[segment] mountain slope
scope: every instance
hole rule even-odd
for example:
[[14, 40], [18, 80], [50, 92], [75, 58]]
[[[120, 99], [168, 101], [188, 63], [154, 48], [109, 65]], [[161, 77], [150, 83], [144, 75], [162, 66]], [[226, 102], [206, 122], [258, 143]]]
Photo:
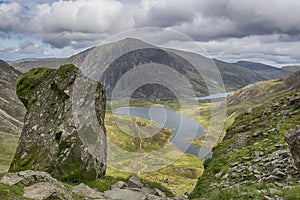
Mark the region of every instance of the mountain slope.
[[2, 134], [19, 135], [23, 124], [23, 117], [25, 113], [25, 110], [22, 104], [18, 98], [15, 92], [15, 87], [18, 77], [21, 73], [13, 68], [3, 61], [0, 60], [0, 89], [1, 93], [0, 100], [0, 133]]
[[[159, 65], [168, 65], [171, 69], [175, 70], [185, 77], [189, 82], [198, 96], [204, 96], [209, 94], [207, 84], [218, 91], [218, 85], [212, 76], [215, 73], [212, 66], [217, 66], [224, 81], [226, 90], [231, 91], [238, 89], [247, 85], [258, 81], [265, 80], [265, 78], [246, 68], [242, 67], [236, 67], [235, 65], [216, 60], [215, 59], [213, 64], [212, 60], [197, 54], [171, 49], [167, 49], [153, 46], [137, 39], [127, 38], [122, 40], [91, 48], [78, 54], [65, 59], [53, 59], [47, 60], [25, 61], [17, 66], [23, 70], [38, 66], [44, 66], [53, 68], [57, 68], [59, 65], [71, 63], [79, 67], [86, 75], [95, 76], [94, 78], [102, 81], [106, 87], [108, 96], [110, 96], [113, 89], [120, 78], [126, 73], [142, 65], [148, 65], [149, 68]], [[158, 98], [168, 98], [175, 96], [170, 90], [155, 84], [148, 84], [138, 89], [134, 95], [135, 97]], [[102, 77], [98, 77], [97, 74], [103, 74]], [[199, 70], [195, 70], [196, 65]]]
[[291, 73], [290, 71], [286, 71], [286, 70], [268, 65], [263, 64], [261, 63], [245, 61], [240, 61], [236, 63], [233, 64], [247, 68], [254, 71], [258, 74], [269, 80], [270, 79], [275, 79], [280, 78], [287, 75]]
[[254, 83], [254, 82], [266, 80], [266, 78], [260, 74], [255, 72], [256, 71], [243, 67], [237, 66], [221, 61], [215, 59], [214, 61], [219, 69], [223, 79], [224, 83], [229, 90], [230, 91], [245, 87], [247, 85]]
[[279, 196], [285, 199], [295, 199], [300, 198], [299, 187], [299, 182], [300, 175], [298, 170], [293, 164], [293, 158], [290, 152], [289, 147], [285, 140], [285, 133], [300, 124], [300, 72], [298, 72], [280, 79], [256, 83], [245, 88], [241, 89], [229, 96], [228, 101], [228, 115], [237, 114], [233, 124], [226, 130], [226, 134], [223, 140], [213, 150], [213, 158], [207, 160], [204, 165], [205, 169], [203, 176], [199, 178], [197, 185], [192, 193], [191, 197], [197, 197], [213, 199], [218, 199], [222, 198], [229, 199], [261, 199], [265, 197], [272, 197]]
[[272, 80], [261, 82], [254, 83], [233, 93], [228, 97], [227, 101], [229, 108], [232, 107], [237, 106], [241, 106], [241, 104], [252, 106], [263, 103], [268, 100], [276, 97], [283, 93], [296, 89], [300, 89], [300, 71], [297, 72], [282, 78], [276, 80]]
[[296, 72], [300, 70], [300, 65], [293, 65], [289, 66], [284, 66], [280, 68], [284, 70], [287, 71], [292, 72]]
[[25, 109], [23, 105], [16, 95], [15, 88], [16, 82], [18, 77], [21, 73], [13, 68], [3, 61], [0, 60], [0, 95], [1, 93], [0, 100], [0, 172], [6, 171], [11, 161], [12, 157], [15, 151], [18, 137], [21, 132], [23, 124], [23, 121], [25, 113]]

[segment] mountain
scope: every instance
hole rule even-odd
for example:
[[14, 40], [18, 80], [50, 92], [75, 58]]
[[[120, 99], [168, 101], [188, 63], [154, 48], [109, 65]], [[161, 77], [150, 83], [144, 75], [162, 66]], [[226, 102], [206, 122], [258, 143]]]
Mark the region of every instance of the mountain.
[[219, 69], [223, 79], [224, 83], [228, 89], [228, 91], [234, 91], [241, 88], [245, 87], [245, 86], [255, 82], [266, 80], [266, 78], [258, 73], [250, 69], [250, 70], [244, 67], [242, 67], [231, 64], [221, 61], [214, 59], [214, 61]]
[[28, 59], [23, 59], [15, 61], [8, 62], [9, 64], [13, 66], [18, 70], [24, 73], [30, 70], [31, 69], [39, 67], [58, 68], [62, 65], [68, 63], [69, 61], [68, 62], [66, 58], [53, 58], [39, 59], [32, 58]]
[[235, 92], [229, 95], [227, 102], [229, 108], [237, 106], [241, 107], [244, 105], [250, 105], [252, 106], [257, 105], [263, 103], [284, 93], [300, 88], [300, 71], [299, 71], [285, 77], [279, 79], [266, 81], [262, 82], [258, 82], [250, 85]]
[[300, 70], [300, 65], [293, 65], [289, 66], [284, 66], [280, 68], [284, 70], [287, 71], [292, 72], [296, 72]]
[[213, 157], [205, 161], [204, 165], [205, 169], [203, 174], [199, 179], [195, 188], [191, 195], [192, 198], [215, 199], [222, 199], [225, 195], [227, 199], [267, 199], [272, 198], [295, 199], [299, 197], [299, 187], [300, 170], [295, 166], [299, 164], [299, 158], [297, 153], [300, 150], [297, 144], [300, 142], [296, 135], [299, 135], [300, 115], [300, 71], [277, 80], [272, 80], [253, 84], [239, 90], [228, 97], [228, 117], [236, 116], [233, 123], [227, 128], [225, 137], [213, 150]]
[[[64, 59], [47, 59], [41, 60], [23, 61], [15, 65], [16, 68], [24, 71], [39, 66], [56, 68], [63, 64], [71, 63], [79, 67], [86, 74], [94, 78], [103, 82], [106, 88], [108, 97], [110, 97], [113, 89], [122, 76], [131, 70], [138, 72], [138, 66], [144, 65], [148, 66], [149, 73], [139, 75], [151, 79], [151, 73], [149, 69], [158, 65], [168, 65], [173, 71], [178, 73], [188, 80], [197, 96], [205, 96], [209, 94], [207, 84], [218, 93], [219, 86], [214, 78], [215, 74], [213, 70], [213, 66], [217, 66], [224, 81], [226, 90], [232, 91], [258, 81], [265, 80], [265, 78], [246, 68], [216, 60], [213, 62], [209, 59], [198, 54], [171, 49], [157, 47], [137, 39], [127, 38], [122, 40], [106, 44], [88, 49], [80, 53]], [[133, 97], [158, 98], [174, 98], [174, 92], [158, 84], [147, 84], [138, 89], [134, 92]], [[162, 80], [168, 83], [176, 82], [172, 85], [179, 83], [174, 81], [177, 77], [172, 75], [169, 80]], [[159, 73], [168, 73], [170, 72], [162, 71]], [[185, 89], [182, 89], [181, 93], [185, 93]], [[103, 76], [98, 77], [99, 73]], [[124, 93], [128, 92], [124, 89]]]
[[264, 77], [267, 80], [280, 78], [287, 75], [292, 73], [283, 69], [260, 63], [247, 61], [239, 61], [233, 64], [244, 67], [249, 69]]
[[0, 101], [0, 171], [6, 171], [9, 164], [11, 160], [11, 156], [14, 152], [16, 147], [16, 143], [21, 132], [23, 126], [23, 122], [25, 113], [25, 108], [21, 102], [18, 98], [15, 91], [15, 87], [18, 76], [22, 73], [8, 65], [5, 61], [0, 60], [0, 94], [1, 92]]

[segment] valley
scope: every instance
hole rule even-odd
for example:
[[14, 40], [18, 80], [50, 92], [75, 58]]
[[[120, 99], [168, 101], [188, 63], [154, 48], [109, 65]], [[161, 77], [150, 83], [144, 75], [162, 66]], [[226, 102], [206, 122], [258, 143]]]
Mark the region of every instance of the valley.
[[[273, 197], [282, 197], [286, 199], [299, 198], [299, 173], [293, 163], [293, 157], [285, 140], [285, 133], [299, 125], [299, 109], [299, 72], [281, 72], [278, 79], [270, 80], [274, 75], [274, 70], [267, 76], [261, 77], [258, 72], [249, 67], [244, 68], [220, 61], [215, 61], [225, 81], [226, 95], [216, 94], [206, 97], [208, 89], [198, 85], [204, 81], [193, 76], [193, 71], [181, 60], [180, 67], [186, 67], [186, 73], [201, 96], [194, 98], [171, 99], [170, 91], [154, 86], [142, 87], [134, 92], [134, 98], [126, 99], [111, 99], [112, 90], [108, 91], [107, 100], [104, 94], [99, 97], [91, 95], [92, 98], [98, 97], [97, 116], [76, 110], [76, 116], [86, 116], [83, 125], [71, 122], [72, 116], [70, 108], [75, 109], [77, 105], [71, 103], [70, 99], [77, 98], [89, 91], [84, 85], [75, 85], [77, 75], [82, 83], [87, 83], [77, 74], [80, 69], [70, 64], [57, 67], [52, 62], [69, 62], [71, 58], [78, 64], [92, 49], [78, 55], [58, 61], [54, 59], [48, 60], [45, 65], [51, 64], [52, 68], [34, 68], [24, 74], [16, 71], [19, 75], [10, 81], [10, 93], [14, 93], [14, 85], [17, 84], [16, 93], [19, 99], [16, 103], [25, 105], [18, 108], [24, 113], [26, 108], [25, 126], [20, 141], [21, 122], [16, 130], [10, 131], [11, 123], [1, 123], [0, 169], [4, 178], [9, 168], [11, 172], [31, 169], [50, 172], [62, 163], [49, 166], [52, 160], [43, 160], [36, 151], [22, 150], [22, 145], [32, 145], [30, 137], [36, 137], [36, 143], [48, 141], [57, 149], [44, 150], [40, 146], [37, 151], [52, 152], [46, 158], [62, 154], [69, 151], [77, 153], [65, 154], [75, 156], [73, 165], [60, 168], [52, 174], [55, 178], [59, 178], [68, 189], [74, 188], [81, 182], [102, 192], [106, 192], [118, 181], [127, 181], [132, 173], [136, 173], [143, 183], [149, 187], [158, 188], [171, 198], [175, 196], [193, 199], [229, 199], [236, 198], [241, 199]], [[89, 163], [95, 162], [93, 156], [86, 153], [86, 149], [81, 148], [85, 144], [83, 139], [80, 148], [72, 150], [73, 146], [67, 143], [74, 140], [62, 135], [66, 132], [73, 134], [82, 130], [88, 134], [93, 133], [94, 129], [87, 129], [96, 118], [104, 125], [108, 143], [107, 164], [104, 174], [89, 179], [79, 178], [75, 174], [90, 173], [88, 168], [80, 168], [81, 171], [77, 173], [75, 164], [81, 166], [76, 157], [79, 150], [82, 156], [88, 155]], [[104, 85], [109, 88], [115, 86], [118, 79], [129, 70], [128, 66], [137, 64], [133, 62], [124, 66], [124, 71], [120, 74], [114, 74], [124, 61], [116, 61], [105, 73]], [[0, 182], [0, 194], [5, 197], [22, 196], [23, 186], [8, 187]], [[144, 42], [129, 39], [105, 46], [116, 50], [127, 43], [149, 47]], [[163, 60], [176, 58], [176, 50], [171, 50], [173, 58], [161, 57], [162, 50], [152, 51], [153, 54]], [[47, 128], [48, 139], [41, 140], [39, 131]], [[2, 96], [3, 108], [11, 102]], [[81, 105], [93, 106], [88, 98]], [[22, 67], [23, 72], [29, 70], [27, 61]], [[78, 96], [71, 92], [73, 87], [80, 91]], [[93, 136], [87, 140], [93, 144], [97, 140]], [[200, 59], [199, 55], [187, 54], [194, 59]], [[25, 114], [21, 114], [14, 117], [21, 121]], [[245, 79], [241, 78], [244, 72], [251, 74]], [[15, 71], [12, 67], [5, 67], [5, 71]], [[205, 154], [200, 153], [199, 148], [207, 149]], [[104, 91], [102, 86], [97, 86], [97, 91]], [[150, 52], [138, 52], [133, 54], [146, 54]], [[184, 135], [174, 140], [176, 134]], [[142, 56], [141, 59], [154, 59], [150, 56], [146, 58]], [[56, 175], [61, 173], [60, 169], [64, 169], [63, 175]], [[178, 132], [180, 123], [182, 133]], [[177, 67], [178, 63], [174, 62], [173, 67]], [[181, 149], [186, 144], [190, 147]], [[267, 66], [265, 73], [271, 69]], [[165, 93], [167, 98], [161, 98]], [[7, 119], [13, 118], [2, 115]], [[31, 62], [40, 62], [39, 59]], [[179, 54], [186, 56], [185, 52]], [[28, 154], [33, 157], [26, 158]], [[191, 134], [194, 129], [195, 135]], [[153, 90], [158, 92], [148, 92]]]

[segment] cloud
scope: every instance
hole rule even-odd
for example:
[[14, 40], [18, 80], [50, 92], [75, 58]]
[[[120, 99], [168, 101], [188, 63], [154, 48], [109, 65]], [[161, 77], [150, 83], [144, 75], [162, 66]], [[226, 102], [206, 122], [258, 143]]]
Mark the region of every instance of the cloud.
[[[105, 39], [112, 35], [128, 29], [142, 27], [160, 27], [179, 31], [193, 38], [208, 50], [211, 55], [220, 59], [231, 60], [246, 58], [255, 58], [260, 59], [267, 58], [276, 63], [285, 62], [299, 62], [300, 20], [300, 0], [294, 0], [244, 0], [240, 1], [232, 0], [141, 0], [31, 0], [25, 1], [17, 0], [0, 1], [0, 39], [9, 37], [13, 35], [21, 38], [20, 44], [17, 48], [26, 55], [26, 52], [34, 51], [34, 43], [21, 51], [21, 47], [25, 45], [23, 38], [33, 38], [40, 41], [44, 45], [58, 52], [70, 52], [79, 51], [88, 47], [100, 44]], [[171, 41], [173, 46], [190, 46], [182, 41]], [[163, 35], [160, 42], [164, 43], [168, 40], [172, 40], [172, 35]], [[10, 48], [4, 48], [9, 52]]]
[[38, 34], [42, 41], [51, 45], [56, 48], [61, 48], [71, 45], [83, 46], [78, 43], [87, 44], [91, 41], [98, 41], [103, 38], [103, 34], [107, 37], [110, 34], [133, 27], [133, 20], [130, 13], [125, 9], [123, 4], [118, 1], [112, 0], [77, 0], [73, 1], [60, 1], [49, 4], [40, 4], [36, 5], [34, 17], [30, 20], [30, 31]]
[[184, 1], [174, 0], [142, 0], [138, 9], [134, 15], [136, 26], [147, 26], [172, 27], [189, 35], [198, 40], [209, 40], [221, 38], [238, 37], [240, 38], [251, 35], [261, 35], [278, 33], [283, 34], [296, 35], [300, 34], [300, 2], [297, 0], [291, 0], [287, 1], [281, 0], [267, 0], [263, 1], [257, 0], [245, 0], [241, 1], [229, 0], [217, 0], [213, 1], [207, 0], [188, 0]]
[[0, 4], [0, 36], [8, 36], [7, 34], [17, 28], [20, 24], [20, 13], [22, 8], [18, 3], [12, 2], [14, 3], [4, 4]]
[[123, 6], [120, 2], [112, 0], [77, 0], [75, 1], [61, 1], [55, 2], [51, 4], [42, 4], [37, 6], [36, 15], [33, 20], [33, 22], [39, 25], [39, 29], [47, 32], [58, 33], [66, 31], [67, 32], [99, 33], [111, 32], [113, 30], [118, 29], [123, 25], [118, 23], [122, 20]]
[[[300, 59], [299, 55], [300, 49], [300, 41], [288, 41], [280, 42], [280, 38], [284, 36], [276, 33], [272, 35], [254, 36], [249, 36], [241, 38], [231, 38], [222, 40], [206, 41], [202, 41], [198, 42], [199, 46], [206, 50], [209, 56], [215, 58], [223, 60], [230, 62], [235, 62], [241, 60], [250, 60], [254, 61], [261, 62], [272, 65], [279, 66], [283, 63], [288, 63], [295, 64], [300, 63]], [[287, 34], [283, 37], [289, 37]]]

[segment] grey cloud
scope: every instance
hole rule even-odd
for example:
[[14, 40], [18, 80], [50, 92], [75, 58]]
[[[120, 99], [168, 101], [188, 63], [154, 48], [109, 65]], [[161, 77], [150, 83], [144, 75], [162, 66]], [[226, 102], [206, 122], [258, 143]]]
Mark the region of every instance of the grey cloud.
[[162, 27], [173, 27], [178, 30], [190, 35], [199, 40], [208, 40], [220, 38], [239, 37], [243, 37], [251, 35], [262, 35], [275, 33], [296, 35], [300, 34], [300, 4], [298, 0], [291, 0], [287, 1], [281, 0], [267, 0], [263, 1], [257, 0], [245, 0], [241, 1], [229, 0], [193, 0], [182, 1], [172, 0], [162, 0], [158, 1], [150, 1], [153, 3], [144, 3], [149, 1], [143, 1], [135, 17], [136, 23], [139, 26], [156, 25]]
[[20, 23], [20, 12], [22, 7], [17, 3], [13, 2], [14, 3], [4, 4], [0, 4], [0, 32], [6, 33], [14, 30]]

